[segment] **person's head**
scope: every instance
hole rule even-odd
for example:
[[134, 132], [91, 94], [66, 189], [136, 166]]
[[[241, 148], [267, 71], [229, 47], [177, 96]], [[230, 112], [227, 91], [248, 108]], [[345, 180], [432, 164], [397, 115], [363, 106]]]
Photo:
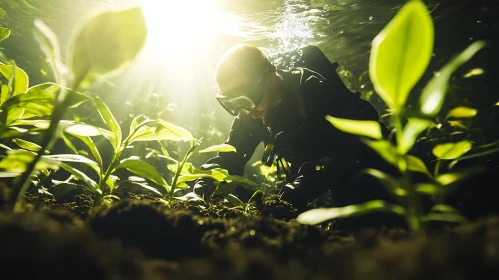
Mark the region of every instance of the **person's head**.
[[243, 112], [249, 113], [255, 118], [259, 118], [265, 116], [270, 105], [273, 102], [271, 97], [275, 87], [275, 82], [274, 78], [276, 69], [261, 50], [254, 46], [242, 44], [233, 47], [226, 51], [222, 56], [217, 65], [215, 73], [215, 78], [219, 89], [219, 93], [216, 98], [226, 110], [233, 115]]

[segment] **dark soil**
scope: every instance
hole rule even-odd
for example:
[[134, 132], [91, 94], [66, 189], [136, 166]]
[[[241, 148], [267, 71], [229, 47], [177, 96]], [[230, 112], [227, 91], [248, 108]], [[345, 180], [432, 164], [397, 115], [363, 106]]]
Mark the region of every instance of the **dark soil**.
[[[370, 279], [499, 279], [499, 216], [488, 216], [460, 226], [429, 230], [425, 232], [413, 233], [399, 227], [386, 227], [353, 229], [341, 221], [314, 226], [301, 225], [294, 220], [299, 212], [289, 204], [272, 195], [259, 199], [245, 214], [242, 210], [225, 208], [221, 201], [208, 205], [192, 203], [180, 203], [169, 209], [152, 194], [123, 191], [119, 194], [123, 199], [110, 206], [93, 207], [93, 195], [84, 190], [76, 190], [58, 201], [45, 194], [31, 192], [26, 196], [25, 213], [13, 214], [6, 211], [0, 212], [0, 237], [3, 242], [0, 253], [0, 279], [252, 279]], [[312, 207], [321, 206], [317, 201]]]

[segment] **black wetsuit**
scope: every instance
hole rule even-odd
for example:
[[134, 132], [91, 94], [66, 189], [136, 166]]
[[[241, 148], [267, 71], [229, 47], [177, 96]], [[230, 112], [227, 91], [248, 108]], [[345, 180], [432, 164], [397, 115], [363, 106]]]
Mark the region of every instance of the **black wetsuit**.
[[[312, 198], [329, 189], [338, 199], [338, 206], [361, 202], [373, 198], [385, 198], [384, 191], [377, 188], [368, 187], [367, 190], [358, 190], [363, 193], [353, 194], [350, 179], [362, 169], [368, 167], [377, 168], [384, 164], [378, 155], [363, 143], [358, 136], [339, 131], [325, 119], [326, 115], [342, 118], [361, 120], [378, 120], [378, 114], [371, 104], [360, 98], [360, 93], [353, 93], [347, 89], [337, 76], [337, 80], [326, 80], [322, 75], [305, 68], [296, 68], [286, 71], [277, 70], [281, 80], [283, 100], [269, 112], [265, 119], [254, 119], [250, 116], [241, 114], [234, 119], [227, 143], [237, 148], [237, 153], [221, 153], [216, 157], [209, 160], [201, 168], [208, 169], [219, 167], [228, 170], [230, 174], [242, 175], [245, 165], [252, 155], [255, 149], [261, 142], [275, 144], [275, 153], [291, 164], [291, 172], [287, 179], [294, 182], [296, 189], [285, 194], [287, 199], [296, 205], [302, 205]], [[317, 165], [326, 167], [316, 171]]]

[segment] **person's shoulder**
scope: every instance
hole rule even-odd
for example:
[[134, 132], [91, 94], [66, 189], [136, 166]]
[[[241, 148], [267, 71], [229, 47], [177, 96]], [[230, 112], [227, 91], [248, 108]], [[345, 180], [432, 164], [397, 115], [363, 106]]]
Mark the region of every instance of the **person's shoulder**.
[[327, 82], [325, 78], [320, 74], [307, 68], [299, 67], [296, 68], [292, 70], [297, 72], [296, 73], [300, 75], [300, 84], [303, 90], [308, 91], [308, 90], [327, 89]]

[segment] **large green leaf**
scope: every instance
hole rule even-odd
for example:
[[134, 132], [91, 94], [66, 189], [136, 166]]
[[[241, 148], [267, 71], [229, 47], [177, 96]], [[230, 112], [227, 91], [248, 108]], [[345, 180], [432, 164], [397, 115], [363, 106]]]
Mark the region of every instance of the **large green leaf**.
[[99, 76], [111, 74], [123, 69], [131, 63], [143, 47], [146, 39], [147, 31], [144, 17], [140, 7], [133, 7], [135, 8], [117, 11], [106, 11], [91, 18], [85, 22], [72, 39], [70, 55], [69, 59], [75, 84], [74, 86], [87, 87]]
[[470, 141], [466, 140], [465, 140], [455, 143], [447, 143], [438, 145], [434, 147], [432, 151], [435, 156], [439, 159], [447, 159], [447, 160], [459, 158], [460, 157], [471, 149], [472, 145]]
[[150, 180], [155, 183], [159, 185], [164, 187], [168, 191], [170, 191], [170, 187], [165, 180], [152, 165], [135, 156], [122, 160], [119, 164], [115, 169], [116, 170], [124, 168], [137, 175], [146, 179]]
[[1, 41], [9, 37], [11, 32], [10, 29], [6, 28], [0, 27], [0, 41]]
[[20, 68], [16, 66], [10, 65], [0, 64], [0, 74], [2, 74], [5, 78], [9, 80], [12, 76], [15, 70], [14, 83], [14, 90], [12, 95], [14, 96], [18, 94], [21, 94], [26, 92], [28, 88], [28, 81], [29, 79], [27, 74]]
[[117, 151], [121, 144], [122, 138], [122, 132], [120, 127], [114, 116], [108, 107], [99, 97], [95, 97], [93, 101], [102, 119], [112, 132], [114, 134], [108, 135], [104, 135], [111, 143], [115, 151]]
[[369, 137], [376, 139], [382, 139], [382, 133], [380, 124], [378, 121], [358, 120], [343, 119], [339, 118], [332, 117], [328, 115], [325, 119], [328, 121], [339, 130], [352, 134]]
[[444, 102], [448, 86], [448, 82], [453, 72], [459, 67], [473, 57], [474, 54], [485, 46], [484, 41], [479, 41], [472, 44], [450, 62], [443, 67], [430, 81], [424, 88], [419, 101], [420, 103], [420, 109], [422, 113], [431, 116], [438, 114]]
[[366, 214], [373, 212], [387, 212], [396, 214], [401, 216], [405, 215], [405, 210], [402, 206], [391, 204], [381, 200], [373, 200], [375, 201], [370, 201], [363, 204], [344, 206], [346, 207], [332, 208], [323, 208], [313, 209], [305, 212], [301, 214], [296, 218], [299, 223], [312, 225], [321, 223], [331, 219], [347, 217]]
[[218, 152], [218, 153], [222, 152], [236, 152], [236, 148], [231, 145], [227, 144], [221, 144], [219, 145], [214, 145], [199, 151], [199, 153]]
[[397, 14], [379, 34], [373, 40], [370, 58], [369, 71], [372, 82], [376, 91], [388, 106], [397, 110], [401, 108], [405, 103], [410, 91], [419, 80], [426, 69], [431, 58], [433, 50], [434, 32], [433, 23], [428, 10], [424, 3], [418, 0], [411, 0], [403, 6]]

